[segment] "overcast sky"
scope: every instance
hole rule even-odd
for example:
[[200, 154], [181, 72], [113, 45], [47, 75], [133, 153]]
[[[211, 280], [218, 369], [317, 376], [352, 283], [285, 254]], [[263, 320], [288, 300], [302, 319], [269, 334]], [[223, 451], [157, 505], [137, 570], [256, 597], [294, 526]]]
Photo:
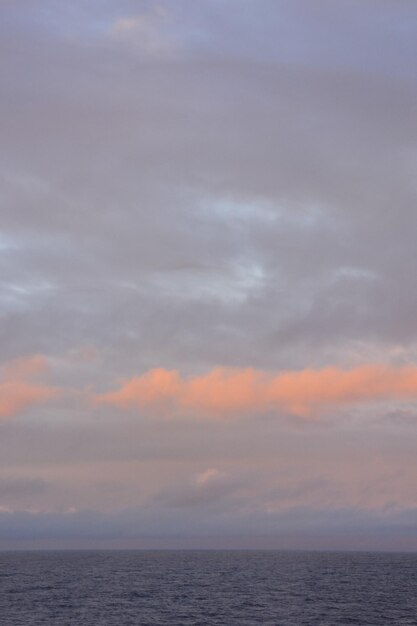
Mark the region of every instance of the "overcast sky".
[[417, 549], [417, 182], [417, 3], [412, 0], [160, 0], [2, 0], [0, 7], [1, 71], [0, 138], [0, 547], [256, 547], [279, 548]]

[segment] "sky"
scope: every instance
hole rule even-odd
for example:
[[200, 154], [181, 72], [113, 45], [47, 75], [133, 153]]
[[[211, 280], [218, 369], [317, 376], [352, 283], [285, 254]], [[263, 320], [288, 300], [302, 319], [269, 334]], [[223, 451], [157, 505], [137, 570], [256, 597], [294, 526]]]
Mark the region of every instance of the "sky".
[[417, 293], [414, 282], [417, 251], [417, 4], [411, 0], [4, 0], [0, 4], [0, 137], [0, 548], [227, 548], [417, 550]]

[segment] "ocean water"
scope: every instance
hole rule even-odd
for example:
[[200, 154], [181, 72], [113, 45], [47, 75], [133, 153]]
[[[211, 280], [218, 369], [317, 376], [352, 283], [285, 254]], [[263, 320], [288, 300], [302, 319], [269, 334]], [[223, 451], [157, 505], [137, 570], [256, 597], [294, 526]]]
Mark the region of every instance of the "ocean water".
[[94, 626], [161, 625], [250, 625], [255, 624], [288, 626], [385, 625], [396, 626], [417, 625], [417, 554], [347, 553], [319, 553], [256, 551], [59, 551], [53, 552], [0, 552], [0, 626], [71, 625]]

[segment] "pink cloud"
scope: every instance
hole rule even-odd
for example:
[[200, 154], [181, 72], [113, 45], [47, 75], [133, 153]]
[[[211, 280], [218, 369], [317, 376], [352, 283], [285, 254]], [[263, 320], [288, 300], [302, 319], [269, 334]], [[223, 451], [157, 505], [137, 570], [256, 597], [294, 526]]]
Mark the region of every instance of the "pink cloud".
[[48, 368], [48, 359], [43, 355], [32, 355], [32, 356], [16, 359], [8, 363], [2, 367], [2, 378], [6, 378], [7, 380], [14, 379], [24, 379], [36, 377], [45, 372]]
[[0, 419], [11, 417], [32, 406], [46, 403], [57, 396], [60, 392], [58, 388], [49, 386], [32, 380], [47, 371], [48, 367], [48, 362], [45, 356], [39, 355], [18, 359], [2, 367], [0, 385]]
[[252, 369], [238, 369], [216, 368], [204, 375], [184, 378], [175, 370], [154, 369], [124, 382], [118, 390], [96, 396], [95, 401], [99, 404], [116, 406], [125, 409], [134, 409], [163, 414], [206, 415], [221, 418], [236, 414], [272, 411], [276, 410], [301, 417], [314, 418], [318, 413], [334, 408], [383, 400], [402, 401], [417, 398], [417, 366], [395, 367], [374, 364], [357, 367], [349, 370], [331, 367], [316, 370], [310, 369], [273, 373]]

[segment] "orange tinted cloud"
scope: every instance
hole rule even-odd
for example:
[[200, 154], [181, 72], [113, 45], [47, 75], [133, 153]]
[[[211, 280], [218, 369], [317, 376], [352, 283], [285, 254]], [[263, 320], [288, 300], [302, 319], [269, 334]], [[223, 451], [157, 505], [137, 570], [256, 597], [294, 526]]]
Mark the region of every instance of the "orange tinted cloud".
[[0, 418], [5, 418], [13, 416], [31, 406], [45, 403], [59, 394], [59, 389], [30, 380], [35, 378], [47, 370], [48, 364], [47, 359], [39, 354], [31, 357], [16, 360], [3, 367], [1, 372], [0, 391]]
[[42, 355], [34, 355], [28, 357], [20, 358], [6, 364], [2, 369], [2, 378], [6, 378], [7, 380], [14, 379], [29, 379], [37, 376], [45, 372], [48, 368], [48, 361], [46, 357]]
[[12, 416], [31, 406], [45, 403], [56, 396], [58, 392], [56, 389], [45, 386], [32, 384], [22, 381], [0, 383], [0, 418], [4, 418]]
[[162, 413], [206, 415], [221, 417], [236, 414], [272, 411], [276, 410], [301, 417], [314, 417], [318, 412], [333, 408], [382, 400], [398, 400], [417, 399], [417, 367], [392, 367], [380, 365], [366, 365], [347, 370], [331, 367], [316, 370], [310, 369], [272, 373], [251, 369], [236, 369], [216, 368], [204, 375], [184, 378], [175, 370], [154, 369], [127, 381], [116, 391], [97, 396], [96, 401], [101, 404]]

